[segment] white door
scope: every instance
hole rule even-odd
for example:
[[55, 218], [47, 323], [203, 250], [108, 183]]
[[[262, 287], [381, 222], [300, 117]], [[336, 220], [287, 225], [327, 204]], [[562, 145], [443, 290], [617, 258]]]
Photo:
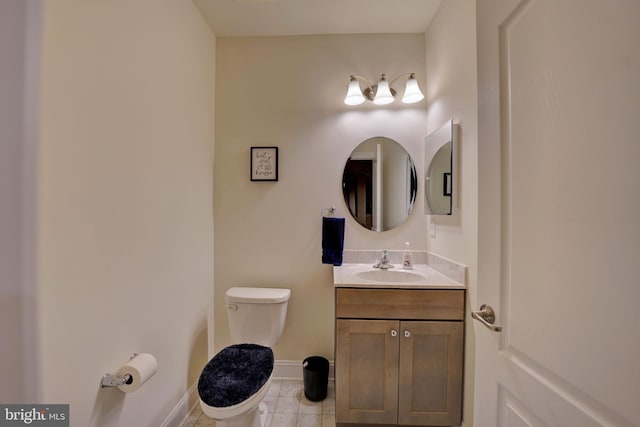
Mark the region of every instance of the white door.
[[561, 427], [640, 426], [640, 0], [477, 0], [479, 133], [479, 221], [478, 302], [492, 306], [503, 332], [494, 332], [475, 320], [476, 350], [474, 427], [556, 426]]

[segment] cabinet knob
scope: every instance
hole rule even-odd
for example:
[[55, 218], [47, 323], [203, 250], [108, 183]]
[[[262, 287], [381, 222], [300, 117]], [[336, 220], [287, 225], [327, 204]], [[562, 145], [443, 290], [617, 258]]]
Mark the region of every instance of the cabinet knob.
[[398, 334], [399, 333], [395, 330], [391, 330], [391, 335], [392, 337], [396, 337]]
[[411, 334], [409, 331], [405, 330], [404, 332], [404, 336], [407, 338], [408, 338], [412, 335]]

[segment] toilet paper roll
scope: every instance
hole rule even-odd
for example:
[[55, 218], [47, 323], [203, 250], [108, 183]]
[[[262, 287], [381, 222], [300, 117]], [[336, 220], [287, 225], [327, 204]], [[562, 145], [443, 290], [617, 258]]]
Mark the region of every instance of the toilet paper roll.
[[125, 375], [130, 375], [131, 377], [129, 381], [125, 384], [118, 386], [118, 389], [124, 392], [128, 393], [136, 391], [140, 387], [151, 377], [155, 374], [158, 365], [155, 357], [148, 353], [140, 353], [134, 357], [125, 365], [119, 369], [116, 375], [120, 378], [124, 378]]

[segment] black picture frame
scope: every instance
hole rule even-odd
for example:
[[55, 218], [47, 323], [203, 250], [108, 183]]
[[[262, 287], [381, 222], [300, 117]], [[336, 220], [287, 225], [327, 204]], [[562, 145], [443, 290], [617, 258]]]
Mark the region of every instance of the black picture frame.
[[443, 196], [451, 196], [452, 192], [452, 188], [451, 173], [443, 173]]
[[279, 154], [277, 146], [256, 146], [251, 147], [250, 156], [250, 181], [278, 181], [278, 160]]

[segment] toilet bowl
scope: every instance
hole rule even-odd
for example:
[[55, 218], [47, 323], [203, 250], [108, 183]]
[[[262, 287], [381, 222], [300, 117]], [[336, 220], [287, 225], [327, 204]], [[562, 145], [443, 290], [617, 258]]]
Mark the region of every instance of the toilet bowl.
[[290, 289], [233, 287], [229, 289], [225, 296], [231, 338], [234, 344], [223, 349], [212, 358], [203, 369], [198, 382], [200, 405], [204, 414], [216, 420], [216, 427], [262, 427], [266, 426], [267, 408], [262, 401], [267, 392], [273, 377], [274, 356], [270, 347], [278, 342], [281, 336], [286, 318], [287, 306], [290, 293]]

